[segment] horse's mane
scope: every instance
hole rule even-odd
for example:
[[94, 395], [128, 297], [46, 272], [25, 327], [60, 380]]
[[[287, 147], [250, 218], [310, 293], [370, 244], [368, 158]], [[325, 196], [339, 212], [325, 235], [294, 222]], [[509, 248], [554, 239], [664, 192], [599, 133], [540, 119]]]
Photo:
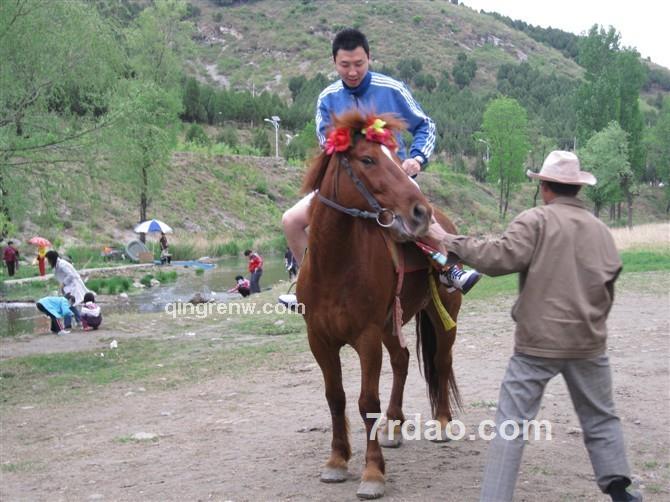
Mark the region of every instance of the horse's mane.
[[[354, 131], [354, 139], [352, 146], [362, 135], [361, 130], [365, 128], [371, 117], [380, 118], [386, 122], [386, 127], [395, 132], [406, 130], [406, 123], [395, 115], [390, 113], [378, 115], [371, 113], [364, 113], [359, 110], [354, 109], [346, 112], [341, 115], [331, 115], [332, 128], [338, 128], [345, 127]], [[320, 188], [328, 166], [331, 159], [331, 155], [329, 155], [322, 149], [320, 153], [310, 161], [310, 167], [305, 175], [301, 190], [304, 193], [308, 193]]]

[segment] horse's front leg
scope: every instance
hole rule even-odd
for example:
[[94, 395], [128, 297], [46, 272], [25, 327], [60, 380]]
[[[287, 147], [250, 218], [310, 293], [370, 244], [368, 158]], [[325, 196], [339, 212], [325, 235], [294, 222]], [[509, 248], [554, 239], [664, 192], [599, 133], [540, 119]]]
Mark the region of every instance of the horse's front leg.
[[392, 334], [392, 327], [384, 331], [383, 342], [389, 353], [393, 374], [393, 381], [391, 394], [386, 413], [387, 420], [383, 427], [379, 430], [378, 439], [380, 445], [384, 447], [395, 448], [400, 446], [402, 442], [401, 427], [405, 419], [402, 408], [403, 404], [404, 388], [408, 372], [409, 358], [409, 349], [401, 347], [398, 338]]
[[329, 459], [323, 469], [320, 478], [322, 482], [333, 483], [346, 481], [349, 477], [347, 466], [351, 455], [351, 451], [348, 434], [348, 426], [345, 413], [346, 398], [342, 383], [341, 361], [339, 352], [341, 347], [331, 345], [309, 331], [308, 338], [311, 350], [322, 371], [325, 385], [325, 392], [332, 419], [332, 431], [331, 454]]
[[359, 399], [359, 410], [365, 424], [367, 437], [366, 460], [357, 494], [360, 498], [371, 499], [383, 497], [385, 488], [385, 481], [384, 477], [385, 469], [383, 456], [374, 426], [379, 419], [381, 411], [379, 396], [379, 383], [382, 361], [382, 334], [380, 328], [374, 327], [368, 329], [361, 334], [354, 347], [358, 351], [361, 367], [361, 391]]

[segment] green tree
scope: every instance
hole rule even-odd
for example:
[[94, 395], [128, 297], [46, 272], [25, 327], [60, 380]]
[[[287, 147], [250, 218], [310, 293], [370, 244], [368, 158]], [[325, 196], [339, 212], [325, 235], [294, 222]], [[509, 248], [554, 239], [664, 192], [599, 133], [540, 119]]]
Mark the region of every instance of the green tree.
[[287, 160], [291, 159], [304, 160], [314, 155], [318, 152], [318, 143], [315, 132], [316, 128], [314, 118], [309, 122], [308, 122], [300, 132], [294, 136], [290, 142], [284, 150], [284, 156]]
[[401, 80], [407, 82], [411, 82], [415, 74], [419, 73], [422, 69], [422, 65], [421, 61], [417, 58], [401, 59], [397, 64], [398, 76]]
[[503, 219], [506, 215], [512, 188], [525, 178], [523, 166], [529, 147], [527, 136], [527, 115], [525, 110], [516, 100], [502, 97], [491, 101], [484, 112], [483, 125], [483, 133], [490, 145], [489, 180], [499, 183], [499, 213]]
[[184, 120], [192, 122], [204, 122], [207, 117], [207, 113], [202, 103], [201, 99], [200, 86], [195, 78], [188, 78], [186, 85], [183, 99], [184, 111], [182, 117]]
[[620, 36], [612, 26], [607, 30], [594, 24], [589, 31], [588, 36], [580, 40], [579, 62], [586, 70], [584, 82], [580, 86], [577, 93], [577, 121], [580, 144], [584, 144], [593, 134], [604, 129], [612, 121], [617, 121], [628, 134], [630, 162], [639, 177], [643, 177], [644, 167], [644, 150], [642, 146], [642, 133], [643, 121], [639, 106], [639, 93], [647, 79], [646, 71], [640, 62], [638, 53], [631, 49], [621, 50], [619, 46]]
[[474, 78], [477, 68], [476, 62], [472, 59], [469, 59], [465, 53], [458, 53], [457, 60], [452, 70], [452, 74], [455, 82], [461, 89], [469, 85]]
[[307, 83], [307, 79], [304, 75], [301, 75], [290, 78], [289, 81], [288, 86], [291, 93], [292, 98], [294, 101], [301, 92]]
[[191, 36], [194, 30], [192, 22], [184, 20], [187, 14], [187, 4], [181, 0], [155, 0], [149, 7], [145, 8], [127, 31], [126, 35], [128, 42], [131, 68], [135, 75], [141, 79], [151, 80], [165, 89], [178, 88], [184, 73], [184, 64], [191, 59], [194, 47]]
[[650, 165], [650, 170], [652, 174], [650, 178], [664, 185], [665, 189], [666, 205], [666, 212], [670, 212], [670, 97], [665, 97], [662, 107], [655, 125], [650, 130], [646, 142], [648, 153], [647, 161]]
[[[3, 0], [0, 4], [0, 211], [4, 222], [20, 222], [28, 205], [36, 203], [30, 197], [42, 199], [50, 195], [39, 182], [47, 176], [50, 183], [60, 183], [64, 177], [54, 166], [61, 163], [81, 167], [94, 149], [104, 129], [114, 124], [115, 115], [107, 113], [108, 101], [123, 71], [123, 52], [113, 32], [100, 17], [97, 10], [77, 0], [65, 2], [45, 2], [41, 0]], [[81, 170], [75, 174], [86, 174]]]
[[618, 79], [616, 69], [616, 54], [619, 49], [620, 36], [612, 26], [607, 30], [594, 24], [589, 31], [588, 36], [580, 40], [579, 63], [586, 69], [585, 80], [578, 90], [577, 101], [578, 128], [580, 143], [584, 144], [592, 134], [605, 128], [610, 121], [615, 119], [617, 114], [618, 92]]
[[628, 208], [628, 227], [632, 226], [633, 206], [633, 174], [628, 157], [628, 144], [627, 133], [620, 127], [618, 123], [613, 121], [605, 128], [592, 136], [579, 154], [583, 168], [595, 175], [598, 181], [597, 185], [586, 188], [586, 195], [594, 204], [594, 214], [598, 217], [603, 206], [616, 203], [622, 200], [626, 200]]
[[617, 67], [619, 79], [619, 110], [616, 119], [624, 130], [628, 133], [629, 146], [628, 150], [630, 163], [635, 172], [638, 179], [643, 179], [644, 175], [645, 153], [642, 140], [643, 118], [639, 105], [640, 92], [647, 77], [646, 70], [640, 61], [640, 56], [638, 52], [629, 48], [617, 54]]
[[121, 117], [119, 127], [115, 129], [115, 135], [109, 140], [110, 158], [115, 159], [112, 171], [119, 182], [124, 184], [138, 208], [139, 221], [146, 220], [153, 197], [160, 194], [164, 178], [164, 174], [176, 141], [176, 134], [179, 114], [181, 110], [181, 101], [175, 89], [168, 91], [149, 81], [129, 81], [124, 93], [120, 93], [113, 105], [114, 109], [118, 109]]

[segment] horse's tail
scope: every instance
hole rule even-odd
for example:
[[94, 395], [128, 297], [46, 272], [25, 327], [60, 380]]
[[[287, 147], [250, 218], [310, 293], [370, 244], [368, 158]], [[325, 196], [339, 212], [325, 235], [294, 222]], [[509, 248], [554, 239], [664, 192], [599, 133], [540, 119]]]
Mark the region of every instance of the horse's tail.
[[[438, 403], [442, 402], [445, 396], [442, 394], [447, 392], [448, 403], [450, 411], [463, 408], [459, 390], [457, 386], [453, 369], [453, 364], [449, 365], [447, 377], [447, 386], [439, 386], [439, 369], [436, 363], [435, 358], [437, 351], [437, 335], [436, 330], [430, 318], [425, 310], [421, 310], [416, 315], [415, 319], [416, 323], [417, 353], [417, 359], [419, 362], [419, 368], [423, 375], [427, 384], [428, 395], [431, 406], [432, 417], [436, 416]], [[423, 361], [423, 370], [421, 370], [421, 361]]]

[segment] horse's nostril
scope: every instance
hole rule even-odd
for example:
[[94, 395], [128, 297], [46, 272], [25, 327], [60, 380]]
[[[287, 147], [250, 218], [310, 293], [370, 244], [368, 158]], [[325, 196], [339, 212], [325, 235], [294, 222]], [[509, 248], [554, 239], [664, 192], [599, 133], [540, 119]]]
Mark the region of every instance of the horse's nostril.
[[418, 203], [414, 205], [413, 210], [413, 218], [418, 222], [422, 222], [426, 219], [428, 212], [428, 208], [422, 204]]

